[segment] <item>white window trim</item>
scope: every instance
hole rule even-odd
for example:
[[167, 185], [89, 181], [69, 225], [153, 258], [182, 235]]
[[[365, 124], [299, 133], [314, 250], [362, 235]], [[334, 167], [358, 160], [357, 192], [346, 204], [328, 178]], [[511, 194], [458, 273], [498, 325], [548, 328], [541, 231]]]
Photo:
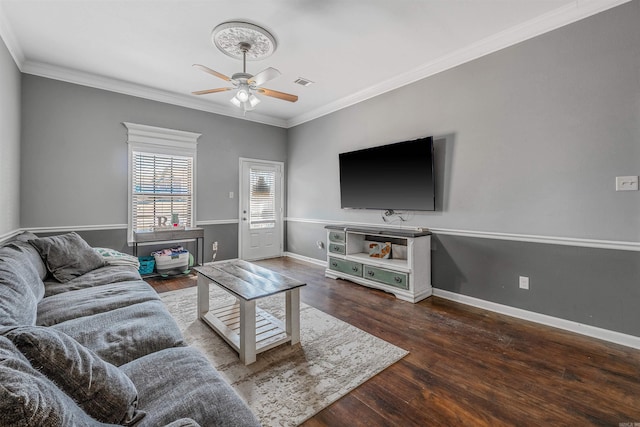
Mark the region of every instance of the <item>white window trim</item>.
[[127, 233], [129, 246], [133, 243], [132, 214], [133, 197], [132, 192], [132, 163], [134, 151], [189, 157], [193, 157], [193, 169], [192, 226], [196, 225], [196, 213], [197, 175], [196, 171], [197, 159], [197, 141], [201, 134], [191, 132], [151, 126], [126, 122], [122, 122], [128, 131], [127, 139], [128, 149], [128, 228]]

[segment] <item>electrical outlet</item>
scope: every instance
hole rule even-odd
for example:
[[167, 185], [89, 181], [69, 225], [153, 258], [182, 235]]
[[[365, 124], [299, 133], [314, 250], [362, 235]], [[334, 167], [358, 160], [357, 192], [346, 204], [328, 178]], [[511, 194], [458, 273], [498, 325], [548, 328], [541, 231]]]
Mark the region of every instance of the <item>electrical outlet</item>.
[[230, 192], [229, 193], [229, 198], [232, 199], [234, 198], [234, 192], [232, 191]]
[[519, 288], [522, 289], [529, 290], [529, 277], [523, 276], [519, 276]]

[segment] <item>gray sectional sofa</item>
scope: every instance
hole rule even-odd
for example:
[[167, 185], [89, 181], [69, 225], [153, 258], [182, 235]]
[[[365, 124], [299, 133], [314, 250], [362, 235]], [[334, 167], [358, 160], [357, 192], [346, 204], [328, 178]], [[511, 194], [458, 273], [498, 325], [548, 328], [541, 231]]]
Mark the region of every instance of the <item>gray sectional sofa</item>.
[[110, 425], [159, 426], [259, 426], [258, 422], [247, 406], [198, 351], [186, 345], [177, 325], [153, 289], [142, 280], [135, 267], [109, 264], [75, 233], [43, 238], [26, 232], [0, 247], [0, 426], [79, 426]]

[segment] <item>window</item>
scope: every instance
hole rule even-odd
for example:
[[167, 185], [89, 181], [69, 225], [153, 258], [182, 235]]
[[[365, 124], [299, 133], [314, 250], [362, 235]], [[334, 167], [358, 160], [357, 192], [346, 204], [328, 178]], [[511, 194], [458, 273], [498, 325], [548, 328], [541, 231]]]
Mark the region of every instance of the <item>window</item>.
[[172, 217], [176, 214], [180, 225], [192, 226], [193, 184], [193, 158], [134, 151], [132, 165], [132, 230], [151, 229], [158, 224], [158, 218], [165, 218], [172, 222]]
[[250, 209], [250, 214], [249, 223], [250, 229], [267, 228], [274, 228], [276, 221], [275, 198], [275, 171], [250, 168], [250, 197], [249, 201]]
[[129, 240], [132, 241], [133, 231], [152, 229], [157, 226], [170, 224], [177, 214], [178, 224], [190, 227], [195, 226], [195, 177], [196, 141], [200, 134], [126, 123], [128, 130], [129, 160]]

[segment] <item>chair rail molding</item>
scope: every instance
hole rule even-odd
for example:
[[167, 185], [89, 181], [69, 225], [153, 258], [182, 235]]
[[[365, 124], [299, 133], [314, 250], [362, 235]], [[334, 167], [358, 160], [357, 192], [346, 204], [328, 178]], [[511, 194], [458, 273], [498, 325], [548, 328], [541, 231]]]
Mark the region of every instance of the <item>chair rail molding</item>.
[[[438, 234], [491, 239], [516, 241], [523, 242], [548, 244], [605, 249], [633, 251], [640, 251], [640, 242], [574, 238], [558, 236], [547, 236], [509, 233], [453, 229], [445, 228], [433, 228], [429, 227], [428, 230], [437, 235]], [[346, 220], [342, 221], [304, 218], [286, 217], [284, 221], [291, 222], [306, 223], [323, 225], [338, 225], [346, 223], [353, 225], [365, 227], [385, 227], [400, 228], [416, 230], [419, 226], [385, 225], [370, 223], [358, 223]]]

